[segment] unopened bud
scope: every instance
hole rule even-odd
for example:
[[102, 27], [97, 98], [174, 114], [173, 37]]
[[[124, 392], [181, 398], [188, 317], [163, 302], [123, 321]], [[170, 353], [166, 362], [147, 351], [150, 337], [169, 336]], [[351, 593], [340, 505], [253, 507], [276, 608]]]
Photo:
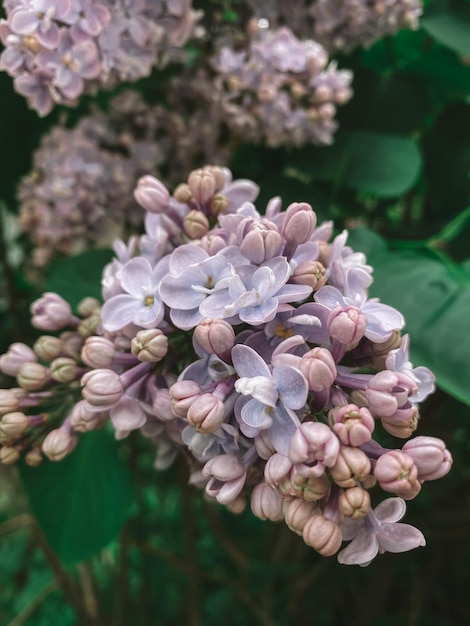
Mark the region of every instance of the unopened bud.
[[76, 379], [80, 370], [75, 360], [68, 357], [59, 357], [51, 362], [50, 367], [50, 374], [52, 379], [60, 383], [69, 383]]
[[284, 215], [284, 219], [282, 227], [282, 234], [286, 241], [298, 245], [304, 243], [309, 240], [316, 226], [316, 216], [311, 207], [308, 203], [303, 202], [301, 203], [293, 203], [288, 206]]
[[366, 490], [357, 486], [345, 490], [339, 497], [338, 504], [340, 511], [347, 517], [354, 519], [359, 519], [365, 516], [371, 509], [370, 496]]
[[86, 297], [81, 300], [77, 308], [79, 315], [83, 317], [87, 317], [100, 311], [101, 309], [101, 304], [99, 300], [93, 297]]
[[187, 380], [175, 382], [169, 390], [173, 405], [174, 414], [178, 417], [186, 417], [188, 410], [193, 402], [201, 393], [201, 388], [195, 381]]
[[302, 535], [306, 544], [312, 547], [318, 552], [324, 556], [333, 556], [339, 549], [342, 542], [342, 534], [339, 526], [322, 515], [315, 515], [308, 520], [304, 526]]
[[354, 306], [349, 306], [344, 308], [340, 307], [335, 308], [330, 314], [328, 318], [327, 325], [331, 338], [348, 347], [348, 349], [356, 345], [364, 335], [367, 324], [367, 319], [360, 309]]
[[63, 353], [65, 356], [69, 356], [75, 359], [79, 358], [84, 342], [84, 340], [77, 332], [68, 331], [61, 333], [60, 338], [63, 344]]
[[192, 403], [189, 408], [186, 416], [189, 423], [202, 433], [213, 433], [217, 431], [223, 423], [225, 412], [225, 407], [223, 401], [210, 393], [203, 393], [196, 398]]
[[387, 452], [377, 459], [374, 471], [374, 475], [383, 490], [394, 493], [405, 500], [414, 498], [418, 494], [421, 489], [421, 485], [418, 479], [418, 470], [412, 458], [407, 454], [398, 450]]
[[364, 407], [359, 408], [357, 405], [349, 404], [348, 405], [340, 406], [334, 408], [329, 412], [328, 419], [335, 433], [344, 445], [356, 447], [362, 445], [371, 439], [371, 434], [374, 430], [375, 426], [375, 421], [368, 409]]
[[413, 407], [414, 411], [410, 418], [403, 421], [399, 421], [383, 419], [381, 421], [383, 428], [388, 432], [397, 438], [406, 439], [410, 437], [416, 430], [418, 426], [418, 420], [419, 416], [417, 407]]
[[201, 203], [205, 204], [214, 196], [216, 189], [216, 181], [214, 175], [205, 168], [203, 169], [198, 169], [191, 172], [188, 178], [188, 185], [192, 193], [193, 197]]
[[90, 367], [97, 369], [105, 368], [112, 363], [115, 353], [115, 348], [113, 342], [104, 337], [94, 335], [87, 338], [81, 350], [81, 358], [84, 363]]
[[217, 217], [220, 215], [225, 213], [229, 205], [229, 201], [228, 201], [227, 197], [220, 193], [213, 196], [210, 201], [209, 206], [209, 212], [212, 217]]
[[20, 368], [25, 363], [37, 361], [37, 356], [30, 347], [25, 344], [16, 341], [15, 343], [11, 344], [7, 352], [0, 357], [0, 370], [5, 374], [11, 376], [17, 376]]
[[46, 367], [38, 363], [32, 362], [21, 365], [17, 378], [19, 385], [28, 391], [36, 391], [42, 389], [49, 379], [48, 371]]
[[41, 298], [32, 303], [31, 308], [32, 319], [31, 320], [32, 325], [41, 330], [53, 331], [62, 329], [72, 321], [72, 314], [70, 305], [58, 294], [50, 292], [45, 292]]
[[40, 448], [35, 447], [29, 451], [25, 456], [25, 461], [27, 465], [32, 467], [36, 467], [42, 463], [43, 457]]
[[70, 433], [63, 429], [55, 429], [48, 433], [48, 434], [44, 440], [42, 446], [43, 453], [52, 461], [59, 461], [66, 457], [74, 448], [76, 444], [76, 437], [73, 437]]
[[326, 269], [320, 262], [307, 260], [298, 265], [290, 279], [290, 282], [297, 284], [304, 284], [310, 286], [315, 291], [316, 291], [326, 284], [327, 280], [326, 275]]
[[7, 414], [3, 416], [0, 422], [0, 442], [16, 439], [22, 435], [28, 426], [28, 418], [24, 413], [15, 411]]
[[418, 470], [418, 476], [419, 480], [432, 480], [440, 478], [448, 473], [453, 462], [452, 457], [444, 442], [440, 439], [432, 437], [422, 436], [418, 436], [406, 442], [401, 450], [412, 458]]
[[187, 184], [183, 183], [178, 186], [174, 191], [173, 196], [177, 202], [184, 204], [188, 203], [192, 199], [192, 194], [191, 190]]
[[317, 347], [309, 351], [302, 356], [299, 366], [299, 368], [306, 378], [311, 390], [319, 392], [329, 388], [335, 381], [337, 374], [336, 366], [330, 351], [324, 348]]
[[312, 502], [309, 502], [301, 498], [295, 498], [285, 505], [285, 520], [288, 527], [294, 532], [299, 535], [302, 535], [303, 530], [307, 521], [314, 515], [319, 513], [318, 506]]
[[170, 199], [170, 195], [164, 184], [153, 176], [148, 175], [140, 178], [134, 193], [135, 200], [146, 210], [152, 213], [160, 213], [164, 212], [168, 205]]
[[220, 318], [206, 319], [200, 322], [196, 327], [194, 331], [194, 335], [198, 342], [204, 350], [210, 354], [215, 354], [225, 361], [230, 357], [231, 349], [233, 348], [235, 339], [235, 333], [231, 324]]
[[17, 396], [9, 389], [0, 389], [0, 416], [14, 411], [18, 408], [19, 402]]
[[192, 239], [198, 239], [206, 235], [209, 229], [209, 222], [207, 217], [202, 211], [198, 210], [191, 210], [184, 219], [183, 223], [183, 227], [186, 234]]
[[342, 446], [339, 453], [337, 460], [334, 466], [330, 468], [330, 474], [337, 485], [343, 488], [348, 488], [357, 486], [357, 482], [363, 482], [369, 476], [371, 469], [370, 461], [366, 454], [358, 448], [345, 446]]
[[262, 520], [280, 521], [284, 518], [283, 511], [283, 499], [277, 490], [266, 483], [263, 482], [257, 485], [256, 485], [251, 494], [251, 509], [255, 516]]
[[138, 332], [136, 336], [132, 339], [131, 348], [132, 354], [137, 357], [140, 361], [147, 362], [159, 362], [167, 354], [168, 348], [168, 337], [159, 329], [146, 329]]
[[60, 356], [62, 349], [62, 341], [58, 338], [54, 336], [46, 335], [42, 335], [36, 341], [33, 346], [34, 351], [39, 358], [45, 361], [50, 361]]
[[101, 316], [99, 310], [81, 321], [76, 329], [81, 337], [86, 338], [96, 334], [101, 323]]
[[12, 465], [16, 463], [20, 457], [19, 451], [12, 447], [6, 446], [0, 447], [0, 462], [5, 465]]
[[91, 405], [105, 409], [110, 407], [120, 400], [124, 392], [124, 388], [119, 376], [116, 372], [108, 369], [100, 369], [88, 372], [81, 378], [81, 383], [84, 387], [82, 390], [82, 395]]

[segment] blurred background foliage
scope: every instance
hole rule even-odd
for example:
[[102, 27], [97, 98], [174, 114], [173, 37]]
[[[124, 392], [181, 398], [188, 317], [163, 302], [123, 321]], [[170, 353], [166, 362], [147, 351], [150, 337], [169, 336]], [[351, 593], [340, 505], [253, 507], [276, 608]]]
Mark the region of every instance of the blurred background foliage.
[[[417, 502], [409, 502], [407, 520], [423, 530], [429, 546], [408, 554], [382, 556], [365, 569], [351, 569], [319, 556], [282, 525], [260, 522], [247, 511], [238, 517], [202, 499], [200, 493], [188, 486], [184, 462], [161, 474], [153, 469], [152, 451], [143, 438], [133, 437], [117, 444], [106, 430], [87, 434], [76, 452], [59, 464], [44, 462], [39, 468], [0, 469], [0, 624], [8, 626], [136, 625], [197, 624], [346, 624], [457, 626], [469, 623], [470, 513], [470, 246], [469, 172], [470, 168], [470, 1], [434, 0], [428, 2], [420, 31], [404, 31], [339, 60], [340, 66], [354, 70], [354, 98], [339, 113], [340, 129], [332, 146], [286, 150], [244, 145], [234, 153], [231, 167], [236, 177], [252, 178], [261, 186], [259, 208], [273, 195], [281, 195], [285, 206], [292, 201], [309, 201], [322, 219], [334, 219], [337, 229], [350, 228], [350, 246], [367, 253], [375, 278], [371, 294], [397, 307], [406, 317], [414, 363], [430, 366], [437, 375], [439, 390], [424, 406], [418, 434], [443, 437], [454, 456], [453, 472], [441, 481], [426, 484]], [[13, 91], [11, 79], [0, 75], [0, 178], [1, 199], [0, 352], [14, 340], [29, 341], [28, 304], [42, 289], [55, 290], [76, 304], [82, 296], [99, 295], [100, 272], [110, 253], [102, 250], [83, 253], [79, 259], [59, 259], [53, 262], [43, 285], [28, 283], [15, 259], [15, 245], [28, 249], [28, 242], [15, 232], [16, 187], [31, 165], [31, 156], [43, 134], [65, 115], [71, 124], [88, 110], [91, 98], [82, 99], [78, 110], [57, 110], [40, 120]], [[207, 2], [229, 22], [237, 21], [237, 1]], [[156, 73], [136, 86], [148, 99], [158, 93], [163, 74]], [[110, 94], [101, 94], [95, 100], [105, 108]]]

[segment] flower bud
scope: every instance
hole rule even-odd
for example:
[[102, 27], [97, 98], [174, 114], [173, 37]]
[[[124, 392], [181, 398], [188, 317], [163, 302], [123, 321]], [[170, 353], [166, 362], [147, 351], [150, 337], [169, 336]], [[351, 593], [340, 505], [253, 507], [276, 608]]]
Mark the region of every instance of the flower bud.
[[16, 342], [11, 344], [7, 352], [0, 357], [0, 370], [5, 374], [11, 376], [17, 376], [20, 368], [25, 363], [37, 361], [37, 356], [29, 346], [19, 342]]
[[209, 229], [209, 222], [207, 217], [202, 211], [198, 210], [191, 210], [184, 219], [183, 224], [183, 228], [186, 234], [192, 239], [198, 239], [206, 235]]
[[229, 201], [225, 195], [218, 193], [213, 196], [210, 201], [209, 206], [209, 212], [212, 217], [216, 218], [220, 215], [225, 213], [229, 205]]
[[255, 516], [262, 520], [278, 521], [284, 519], [283, 510], [283, 500], [279, 492], [266, 483], [263, 482], [257, 485], [256, 485], [251, 494], [251, 509]]
[[306, 523], [314, 515], [319, 513], [319, 509], [317, 505], [300, 498], [296, 498], [285, 504], [285, 521], [290, 530], [301, 536]]
[[262, 459], [267, 460], [276, 452], [271, 441], [265, 430], [261, 430], [256, 436], [254, 440], [257, 453]]
[[45, 361], [50, 361], [60, 356], [62, 349], [62, 341], [58, 338], [54, 336], [46, 335], [42, 335], [36, 341], [33, 346], [34, 351], [39, 358]]
[[50, 365], [50, 374], [52, 379], [60, 383], [69, 383], [76, 379], [79, 373], [80, 369], [74, 359], [67, 357], [60, 357], [53, 360]]
[[78, 305], [77, 310], [80, 316], [85, 317], [89, 317], [89, 316], [99, 312], [101, 309], [101, 305], [100, 301], [96, 298], [92, 297], [84, 297]]
[[342, 534], [339, 526], [322, 515], [313, 515], [306, 523], [303, 529], [303, 538], [306, 544], [312, 547], [317, 551], [324, 556], [333, 556], [339, 549], [342, 542]]
[[172, 400], [168, 389], [162, 388], [157, 390], [154, 397], [152, 406], [155, 414], [157, 418], [161, 421], [173, 421], [176, 417], [176, 416], [173, 410]]
[[186, 415], [191, 405], [196, 398], [201, 395], [201, 388], [195, 381], [187, 380], [175, 382], [169, 390], [173, 405], [173, 410], [176, 416], [184, 418]]
[[8, 413], [3, 416], [0, 422], [0, 442], [16, 439], [22, 435], [28, 426], [28, 418], [24, 413], [15, 411], [15, 412]]
[[60, 461], [72, 451], [76, 444], [76, 437], [73, 437], [70, 433], [63, 429], [55, 429], [48, 433], [48, 434], [44, 440], [42, 446], [43, 453], [52, 461]]
[[339, 440], [327, 425], [317, 422], [304, 422], [298, 427], [291, 440], [289, 450], [289, 458], [295, 465], [296, 470], [303, 476], [319, 476], [323, 474], [326, 467], [330, 467], [335, 464], [340, 448]]
[[374, 475], [383, 490], [394, 493], [405, 500], [414, 498], [418, 494], [421, 489], [421, 485], [418, 479], [418, 470], [412, 458], [407, 454], [398, 450], [393, 450], [382, 455], [376, 462], [374, 470]]
[[192, 197], [192, 192], [187, 184], [181, 184], [174, 190], [173, 196], [177, 202], [184, 204], [188, 203]]
[[372, 366], [379, 371], [386, 369], [386, 364], [385, 362], [391, 350], [399, 348], [402, 340], [401, 334], [399, 330], [395, 330], [385, 342], [377, 343], [370, 343], [369, 346], [372, 358]]
[[243, 513], [246, 508], [247, 502], [246, 498], [241, 495], [240, 495], [227, 505], [227, 509], [232, 513], [238, 515], [242, 513]]
[[164, 212], [168, 205], [170, 199], [170, 195], [164, 184], [153, 176], [147, 175], [140, 178], [134, 191], [134, 197], [138, 204], [151, 213], [160, 213]]
[[202, 169], [198, 169], [191, 172], [188, 178], [188, 185], [194, 198], [200, 203], [205, 204], [209, 201], [216, 192], [217, 182], [213, 173], [207, 167]]
[[25, 455], [25, 461], [28, 466], [32, 467], [36, 467], [40, 465], [43, 459], [42, 454], [40, 448], [34, 447]]
[[19, 402], [17, 397], [11, 390], [7, 389], [0, 389], [0, 416], [4, 415], [8, 413], [13, 412], [18, 408]]
[[84, 344], [84, 339], [76, 332], [67, 331], [60, 334], [60, 338], [63, 344], [63, 353], [65, 356], [69, 356], [77, 360], [78, 360], [80, 356], [81, 350]]
[[345, 446], [341, 447], [337, 460], [334, 466], [330, 468], [330, 474], [337, 485], [343, 488], [355, 487], [357, 483], [366, 480], [370, 473], [371, 469], [370, 461], [366, 454], [358, 448]]
[[20, 457], [19, 451], [12, 447], [6, 446], [0, 447], [0, 463], [7, 465], [12, 465], [16, 463]]
[[328, 349], [317, 347], [305, 353], [302, 357], [300, 363], [299, 368], [307, 380], [310, 389], [315, 392], [319, 392], [329, 388], [335, 381], [337, 374], [335, 362]]
[[339, 509], [346, 517], [350, 517], [352, 519], [359, 519], [364, 517], [371, 509], [370, 495], [366, 490], [357, 486], [355, 487], [349, 488], [342, 492], [339, 498], [338, 503]]
[[189, 423], [196, 428], [199, 432], [208, 434], [216, 432], [223, 423], [225, 412], [225, 407], [223, 401], [210, 393], [203, 393], [196, 398], [192, 403], [189, 408], [186, 416]]
[[293, 465], [290, 460], [290, 459], [278, 453], [274, 453], [267, 461], [264, 471], [265, 481], [273, 487], [279, 486], [291, 472]]
[[72, 319], [71, 307], [62, 297], [55, 293], [49, 292], [45, 292], [41, 298], [32, 303], [31, 308], [32, 319], [31, 320], [32, 325], [39, 329], [49, 331], [59, 330], [71, 323]]
[[168, 348], [168, 337], [159, 329], [146, 329], [138, 332], [136, 336], [132, 339], [131, 346], [131, 353], [141, 361], [146, 362], [159, 362], [167, 354]]
[[295, 488], [294, 495], [301, 497], [308, 502], [312, 502], [320, 500], [326, 496], [330, 489], [330, 485], [326, 474], [319, 476], [312, 476], [308, 478], [304, 477], [299, 474], [295, 474], [294, 482]]
[[282, 240], [280, 234], [275, 230], [263, 226], [255, 222], [250, 231], [246, 233], [240, 245], [240, 252], [254, 264], [259, 265], [278, 255], [282, 245]]
[[119, 401], [125, 390], [118, 374], [111, 370], [107, 369], [98, 369], [86, 373], [81, 380], [81, 385], [85, 387], [82, 390], [82, 394], [86, 401], [93, 406], [100, 407], [104, 409], [109, 408]]
[[20, 366], [19, 372], [17, 378], [19, 385], [28, 391], [36, 391], [42, 389], [49, 379], [48, 371], [46, 367], [38, 363], [32, 362], [28, 362]]
[[453, 461], [450, 453], [446, 448], [445, 443], [440, 439], [434, 437], [422, 436], [418, 436], [406, 442], [403, 447], [402, 450], [413, 459], [415, 465], [418, 471], [418, 479], [421, 481], [439, 479], [448, 473], [451, 467]]
[[413, 407], [414, 412], [408, 420], [401, 421], [382, 419], [381, 424], [386, 431], [395, 437], [405, 439], [409, 438], [417, 429], [419, 416], [417, 407]]
[[70, 417], [70, 422], [75, 432], [87, 432], [98, 429], [104, 426], [104, 425], [108, 419], [108, 414], [105, 410], [104, 412], [89, 409], [89, 406], [85, 400], [80, 400], [73, 408]]
[[101, 324], [101, 315], [99, 311], [89, 316], [81, 321], [77, 326], [77, 330], [79, 334], [82, 338], [86, 338], [96, 334]]
[[234, 455], [226, 454], [222, 454], [211, 459], [206, 463], [202, 469], [203, 476], [210, 477], [206, 487], [206, 493], [210, 496], [215, 498], [222, 504], [228, 504], [236, 499], [239, 495], [245, 483], [246, 477], [246, 469]]
[[359, 447], [371, 439], [371, 434], [374, 430], [375, 426], [375, 421], [368, 409], [364, 407], [360, 408], [356, 405], [352, 404], [340, 406], [334, 408], [329, 412], [328, 419], [335, 433], [343, 444], [347, 446]]
[[387, 370], [383, 370], [372, 377], [367, 384], [365, 392], [369, 408], [372, 414], [382, 418], [390, 418], [401, 408], [409, 404], [408, 398], [419, 391], [414, 380], [405, 374], [398, 372], [394, 372]]
[[344, 308], [338, 307], [333, 310], [328, 317], [327, 326], [331, 338], [346, 346], [350, 349], [356, 345], [364, 335], [367, 324], [367, 319], [360, 309], [354, 306], [349, 306]]
[[282, 227], [282, 235], [287, 242], [298, 245], [307, 242], [310, 238], [316, 226], [316, 216], [310, 205], [304, 202], [300, 203], [295, 202], [289, 205], [285, 212]]
[[315, 291], [316, 291], [326, 284], [327, 280], [326, 275], [326, 269], [320, 262], [308, 260], [299, 264], [294, 271], [294, 272], [289, 281], [296, 284], [304, 284], [310, 286]]
[[231, 349], [233, 348], [235, 339], [235, 333], [231, 324], [220, 318], [206, 319], [200, 322], [194, 330], [194, 336], [203, 349], [210, 354], [214, 354], [226, 362], [230, 357]]
[[104, 337], [94, 335], [87, 338], [81, 350], [81, 358], [84, 363], [90, 367], [97, 369], [105, 368], [111, 364], [115, 355], [115, 348], [113, 342]]

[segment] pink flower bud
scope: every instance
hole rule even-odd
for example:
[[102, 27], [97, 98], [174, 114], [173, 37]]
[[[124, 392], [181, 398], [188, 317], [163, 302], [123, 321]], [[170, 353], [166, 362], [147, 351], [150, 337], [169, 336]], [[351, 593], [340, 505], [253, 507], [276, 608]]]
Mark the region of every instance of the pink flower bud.
[[418, 471], [418, 478], [420, 481], [433, 480], [440, 478], [447, 474], [450, 470], [453, 460], [451, 454], [446, 448], [444, 441], [434, 437], [422, 436], [418, 436], [406, 442], [403, 447], [402, 450], [413, 459]]
[[124, 388], [119, 376], [116, 372], [108, 369], [98, 369], [86, 373], [81, 380], [81, 384], [84, 388], [82, 390], [82, 395], [87, 402], [93, 406], [99, 407], [103, 409], [109, 408], [119, 401], [124, 392]]
[[178, 203], [187, 204], [192, 197], [192, 192], [187, 184], [183, 183], [183, 184], [178, 185], [173, 194], [173, 196]]
[[330, 474], [337, 485], [343, 488], [348, 488], [357, 486], [357, 482], [364, 482], [368, 477], [371, 471], [371, 466], [370, 461], [366, 454], [358, 448], [345, 446], [341, 446], [337, 460], [334, 466], [330, 468]]
[[32, 319], [31, 320], [32, 325], [39, 329], [49, 331], [54, 331], [59, 330], [71, 323], [73, 318], [70, 305], [58, 294], [50, 292], [45, 292], [41, 298], [32, 303], [31, 308]]
[[409, 419], [402, 421], [382, 419], [381, 423], [384, 429], [395, 437], [406, 439], [410, 437], [417, 429], [419, 416], [417, 407], [413, 406], [413, 413]]
[[63, 346], [63, 356], [69, 356], [77, 360], [80, 356], [81, 350], [84, 344], [84, 339], [77, 332], [68, 331], [61, 333], [60, 338], [62, 342]]
[[217, 181], [212, 171], [208, 168], [204, 168], [202, 169], [198, 169], [191, 172], [188, 178], [188, 185], [194, 198], [200, 203], [205, 204], [209, 201], [218, 189]]
[[37, 361], [37, 355], [26, 345], [20, 342], [16, 342], [11, 344], [7, 352], [0, 357], [0, 370], [5, 374], [11, 376], [17, 376], [20, 368], [24, 363]]
[[43, 335], [38, 338], [33, 347], [34, 351], [39, 358], [46, 361], [50, 361], [60, 356], [63, 348], [62, 341], [58, 338], [54, 336], [47, 335]]
[[232, 513], [238, 515], [242, 513], [243, 513], [246, 508], [247, 504], [247, 502], [246, 498], [240, 495], [234, 500], [227, 505], [228, 510]]
[[295, 488], [293, 492], [291, 490], [291, 495], [295, 495], [296, 497], [300, 497], [309, 502], [319, 501], [326, 496], [330, 489], [330, 485], [326, 474], [319, 476], [314, 476], [307, 478], [298, 474], [294, 473], [294, 477], [293, 484]]
[[168, 389], [164, 388], [157, 389], [154, 397], [152, 406], [155, 414], [158, 419], [162, 421], [171, 421], [175, 420], [176, 416], [173, 410], [173, 406], [171, 397]]
[[270, 229], [256, 222], [252, 226], [250, 231], [246, 233], [240, 245], [240, 252], [254, 264], [259, 265], [279, 254], [282, 244], [282, 240], [280, 235], [276, 230]]
[[386, 491], [392, 492], [406, 500], [414, 498], [418, 494], [421, 489], [421, 485], [418, 479], [418, 470], [412, 458], [407, 454], [398, 450], [393, 450], [383, 454], [376, 462], [374, 470], [374, 475], [382, 488]]
[[309, 240], [316, 226], [316, 216], [309, 204], [304, 202], [300, 203], [293, 203], [288, 206], [284, 215], [284, 219], [282, 227], [282, 235], [287, 242], [298, 245], [304, 243]]
[[8, 413], [13, 412], [18, 408], [19, 402], [17, 397], [11, 390], [7, 389], [0, 389], [0, 416]]
[[48, 434], [44, 440], [42, 446], [43, 453], [52, 461], [60, 461], [73, 450], [77, 442], [77, 438], [72, 436], [66, 429], [55, 429], [48, 433]]
[[295, 269], [293, 274], [290, 279], [290, 282], [297, 284], [304, 284], [310, 286], [315, 291], [316, 291], [326, 284], [327, 280], [326, 275], [326, 269], [320, 262], [308, 260], [303, 262]]
[[351, 348], [355, 346], [364, 335], [367, 324], [367, 319], [360, 309], [354, 306], [349, 306], [344, 308], [340, 307], [335, 308], [330, 314], [328, 318], [327, 325], [331, 338]]
[[92, 297], [84, 297], [78, 305], [77, 310], [80, 316], [84, 317], [88, 317], [96, 313], [98, 313], [101, 309], [101, 305], [100, 301], [96, 298]]
[[271, 441], [265, 430], [261, 430], [256, 436], [254, 441], [257, 452], [261, 459], [268, 460], [276, 452]]
[[136, 336], [132, 339], [131, 346], [132, 354], [137, 357], [140, 361], [147, 362], [158, 362], [164, 358], [168, 350], [168, 337], [159, 329], [146, 329], [138, 332]]
[[25, 461], [27, 465], [32, 467], [36, 467], [40, 465], [43, 459], [42, 453], [40, 448], [34, 447], [25, 455]]
[[195, 399], [200, 396], [202, 392], [200, 386], [195, 381], [187, 380], [175, 382], [170, 388], [169, 391], [172, 401], [174, 414], [178, 417], [186, 417], [188, 410]]
[[80, 369], [74, 359], [67, 357], [60, 357], [53, 360], [50, 365], [50, 374], [52, 379], [60, 383], [69, 383], [76, 379], [80, 371]]
[[140, 178], [134, 191], [134, 197], [138, 204], [151, 213], [160, 213], [164, 212], [168, 205], [170, 199], [170, 195], [164, 184], [153, 176], [148, 175]]
[[202, 470], [202, 474], [210, 478], [206, 486], [206, 493], [210, 496], [216, 498], [219, 503], [224, 504], [228, 504], [236, 499], [239, 495], [245, 483], [246, 475], [246, 469], [234, 455], [229, 455], [223, 454], [213, 458], [206, 463]]
[[107, 412], [102, 412], [94, 410], [91, 410], [88, 404], [85, 400], [80, 400], [73, 408], [70, 417], [70, 422], [75, 432], [87, 432], [98, 429], [105, 425], [106, 421], [108, 420], [108, 416]]
[[317, 505], [300, 498], [296, 498], [285, 504], [285, 520], [287, 525], [292, 531], [301, 536], [306, 523], [314, 515], [319, 513], [319, 509]]
[[416, 384], [410, 377], [403, 373], [384, 370], [374, 376], [369, 380], [365, 392], [369, 408], [372, 414], [382, 418], [388, 418], [394, 415], [398, 409], [408, 404], [408, 397], [418, 392]]
[[267, 483], [274, 487], [279, 486], [289, 475], [292, 469], [293, 465], [290, 459], [278, 453], [274, 453], [267, 461], [264, 472], [265, 479]]
[[283, 510], [283, 500], [280, 493], [268, 484], [263, 482], [257, 485], [256, 485], [251, 494], [251, 509], [255, 516], [262, 520], [278, 521], [284, 519]]
[[216, 218], [220, 215], [225, 213], [229, 205], [229, 199], [224, 195], [219, 193], [214, 195], [211, 199], [209, 203], [209, 212], [212, 217]]
[[0, 442], [16, 439], [22, 435], [28, 426], [28, 418], [23, 412], [14, 412], [8, 413], [3, 416], [0, 422]]
[[224, 421], [225, 407], [223, 401], [210, 393], [203, 393], [194, 400], [190, 406], [186, 415], [188, 422], [200, 432], [208, 434], [216, 432], [220, 427]]
[[303, 538], [306, 544], [312, 547], [318, 552], [324, 556], [333, 556], [339, 549], [342, 542], [342, 534], [339, 526], [322, 515], [313, 515], [306, 523], [303, 529]]
[[308, 476], [319, 476], [323, 474], [326, 467], [330, 467], [335, 464], [340, 448], [339, 440], [327, 425], [317, 422], [304, 422], [298, 427], [291, 440], [289, 451], [289, 458], [295, 465], [296, 469], [301, 475]]
[[357, 405], [351, 404], [335, 407], [329, 413], [328, 419], [335, 433], [344, 445], [349, 446], [358, 447], [370, 440], [375, 427], [375, 422], [369, 410], [364, 407], [359, 408]]
[[12, 465], [16, 463], [20, 457], [19, 451], [12, 447], [6, 446], [0, 448], [0, 463], [7, 465]]
[[38, 363], [32, 362], [28, 362], [20, 366], [17, 378], [19, 385], [28, 391], [36, 391], [42, 389], [49, 379], [48, 371], [46, 367]]
[[345, 490], [339, 497], [338, 504], [339, 509], [343, 515], [352, 519], [359, 519], [364, 517], [371, 509], [370, 495], [366, 490], [357, 486]]
[[96, 335], [101, 324], [101, 313], [97, 312], [84, 319], [78, 324], [77, 329], [78, 334], [84, 339], [93, 335]]
[[235, 333], [231, 324], [220, 318], [202, 320], [194, 330], [194, 336], [203, 349], [210, 354], [215, 354], [226, 362], [230, 357], [231, 349], [233, 348], [235, 339]]
[[329, 388], [335, 381], [337, 374], [335, 362], [328, 349], [317, 347], [305, 353], [302, 357], [299, 366], [299, 368], [307, 380], [310, 389], [315, 392], [319, 392]]
[[86, 339], [81, 351], [81, 358], [84, 363], [90, 367], [97, 369], [105, 368], [111, 364], [115, 355], [115, 348], [113, 342], [104, 337], [96, 336], [91, 336]]
[[183, 224], [183, 228], [185, 233], [192, 239], [199, 239], [205, 235], [206, 235], [209, 229], [209, 222], [207, 217], [202, 211], [198, 210], [191, 210], [184, 219]]

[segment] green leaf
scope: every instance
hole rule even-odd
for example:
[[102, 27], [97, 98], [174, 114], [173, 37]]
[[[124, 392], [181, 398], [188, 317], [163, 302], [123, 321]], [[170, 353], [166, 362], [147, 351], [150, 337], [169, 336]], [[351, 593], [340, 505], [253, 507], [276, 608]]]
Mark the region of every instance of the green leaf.
[[357, 131], [346, 131], [338, 133], [333, 146], [311, 151], [308, 157], [306, 151], [300, 151], [296, 163], [302, 163], [301, 167], [305, 172], [305, 162], [309, 163], [310, 172], [314, 178], [333, 182], [336, 187], [346, 186], [359, 191], [368, 192], [379, 197], [392, 197], [400, 195], [410, 189], [418, 177], [421, 167], [421, 156], [415, 141], [409, 137], [381, 133]]
[[459, 6], [453, 6], [449, 4], [448, 8], [444, 12], [433, 13], [424, 16], [420, 22], [425, 31], [441, 44], [450, 48], [461, 55], [470, 55], [470, 7], [461, 5]]
[[365, 227], [359, 227], [350, 230], [348, 236], [347, 245], [351, 247], [354, 251], [359, 251], [364, 253], [368, 258], [385, 252], [387, 248], [386, 240], [379, 234]]
[[390, 252], [371, 258], [374, 269], [374, 282], [371, 288], [371, 296], [378, 296], [384, 302], [392, 305], [405, 315], [406, 323], [406, 331], [410, 333], [411, 354], [415, 365], [425, 365], [435, 373], [439, 386], [456, 398], [470, 406], [470, 352], [469, 348], [470, 326], [470, 278], [459, 265], [444, 257], [445, 262], [428, 254], [407, 251], [398, 253]]
[[103, 266], [112, 259], [113, 254], [111, 250], [105, 249], [96, 249], [63, 259], [54, 259], [50, 266], [46, 280], [46, 291], [52, 291], [58, 293], [74, 307], [86, 296], [101, 298], [101, 277]]
[[32, 468], [25, 465], [20, 465], [20, 474], [30, 500], [32, 509], [50, 545], [65, 563], [74, 563], [85, 559], [105, 546], [118, 534], [128, 515], [132, 500], [129, 476], [125, 465], [118, 456], [117, 446], [111, 434], [105, 430], [99, 430], [82, 435], [76, 449], [62, 461], [57, 463], [45, 461], [38, 467]]

